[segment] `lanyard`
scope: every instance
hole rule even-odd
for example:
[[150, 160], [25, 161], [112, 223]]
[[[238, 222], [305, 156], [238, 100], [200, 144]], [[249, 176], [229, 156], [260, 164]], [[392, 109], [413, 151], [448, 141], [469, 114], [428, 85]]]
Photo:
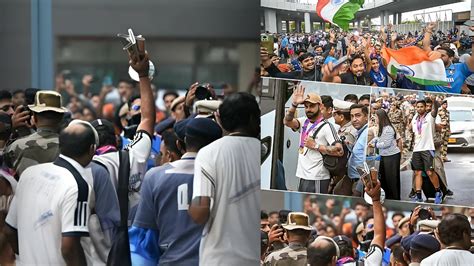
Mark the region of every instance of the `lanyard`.
[[101, 155], [109, 152], [113, 152], [117, 151], [116, 147], [112, 145], [107, 145], [96, 149], [96, 155]]
[[426, 115], [426, 112], [422, 117], [418, 116], [417, 121], [416, 120], [418, 133], [420, 136], [422, 132], [422, 128], [423, 120]]
[[313, 123], [311, 127], [307, 130], [306, 129], [309, 123], [309, 119], [306, 119], [302, 129], [302, 134], [300, 142], [300, 148], [304, 148], [304, 142], [307, 137], [310, 131], [311, 132], [323, 119], [323, 117], [321, 117], [314, 123]]
[[357, 76], [354, 75], [355, 85], [369, 85], [371, 84], [367, 84], [367, 81], [365, 76], [363, 77], [364, 83], [362, 84], [357, 83], [359, 82], [359, 81], [357, 77]]

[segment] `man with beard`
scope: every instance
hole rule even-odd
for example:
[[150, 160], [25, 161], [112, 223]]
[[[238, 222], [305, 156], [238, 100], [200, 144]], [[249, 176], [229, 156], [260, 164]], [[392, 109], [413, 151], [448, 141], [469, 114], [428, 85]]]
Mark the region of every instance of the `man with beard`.
[[[446, 86], [436, 85], [432, 85], [426, 86], [426, 90], [431, 91], [443, 92], [450, 93], [461, 93], [464, 82], [474, 71], [474, 58], [472, 55], [463, 63], [452, 63], [455, 56], [454, 51], [448, 47], [442, 46], [435, 50], [441, 54], [441, 58], [444, 64], [445, 68], [448, 85]], [[423, 42], [423, 50], [432, 52], [430, 45], [431, 36], [435, 27], [436, 27], [436, 23], [430, 23], [427, 27], [424, 37]], [[470, 29], [472, 34], [474, 29], [474, 25]], [[465, 93], [470, 93], [470, 91], [467, 87]]]
[[436, 191], [435, 196], [435, 204], [440, 204], [442, 201], [443, 194], [440, 188], [440, 182], [436, 173], [435, 173], [433, 164], [435, 149], [434, 141], [435, 127], [435, 119], [437, 115], [439, 105], [437, 101], [433, 100], [433, 105], [430, 114], [426, 113], [427, 104], [425, 100], [420, 100], [416, 102], [416, 109], [417, 113], [411, 122], [411, 126], [412, 130], [415, 134], [414, 146], [412, 158], [412, 168], [415, 172], [416, 202], [423, 202], [421, 189], [423, 180], [422, 177], [422, 171], [425, 171], [433, 185]]
[[322, 68], [323, 76], [322, 81], [324, 82], [341, 83], [346, 84], [363, 85], [376, 86], [370, 75], [366, 71], [366, 69], [363, 57], [359, 55], [354, 55], [350, 60], [350, 67], [349, 72], [338, 75], [338, 66], [334, 67], [331, 61]]
[[273, 77], [291, 79], [307, 80], [316, 81], [321, 81], [321, 74], [319, 69], [315, 68], [315, 62], [314, 58], [312, 54], [307, 52], [302, 54], [298, 57], [298, 61], [300, 62], [302, 70], [300, 71], [295, 71], [283, 73], [273, 64], [269, 55], [265, 48], [261, 47], [261, 62], [263, 66], [272, 78]]
[[[292, 94], [292, 104], [287, 113], [283, 121], [284, 125], [289, 127], [293, 130], [301, 133], [299, 148], [299, 155], [296, 176], [300, 179], [299, 184], [298, 191], [304, 192], [323, 193], [328, 193], [330, 178], [330, 172], [324, 167], [323, 160], [323, 155], [339, 156], [343, 156], [343, 147], [338, 136], [336, 131], [330, 122], [324, 119], [321, 109], [322, 101], [320, 96], [313, 93], [309, 93], [304, 97], [305, 88], [299, 85]], [[304, 104], [305, 108], [306, 117], [294, 118], [295, 112], [299, 104]]]

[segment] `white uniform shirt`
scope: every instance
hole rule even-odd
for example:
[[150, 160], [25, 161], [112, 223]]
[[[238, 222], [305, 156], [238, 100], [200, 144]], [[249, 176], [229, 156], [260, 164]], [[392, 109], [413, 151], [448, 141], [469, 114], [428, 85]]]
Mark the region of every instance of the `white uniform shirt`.
[[421, 135], [418, 130], [417, 125], [417, 121], [419, 114], [417, 113], [412, 120], [411, 125], [412, 123], [412, 129], [414, 133], [415, 137], [414, 148], [413, 152], [422, 151], [435, 151], [434, 143], [433, 138], [434, 140], [435, 122], [435, 118], [429, 113], [425, 113], [425, 116], [421, 119], [422, 123], [421, 130]]
[[450, 249], [444, 249], [435, 253], [421, 261], [421, 266], [441, 266], [441, 265], [445, 266], [466, 265], [474, 265], [474, 254], [473, 254], [466, 250]]
[[193, 199], [197, 197], [211, 197], [210, 217], [203, 231], [200, 246], [199, 265], [258, 265], [260, 249], [259, 244], [259, 236], [256, 232], [260, 222], [260, 141], [255, 138], [236, 136], [226, 136], [217, 140], [200, 150], [196, 158], [193, 187]]
[[[330, 179], [330, 175], [329, 171], [325, 168], [323, 162], [323, 158], [320, 152], [315, 150], [304, 147], [303, 149], [303, 153], [299, 153], [298, 158], [298, 162], [296, 174], [297, 177], [308, 180], [325, 180]], [[326, 146], [331, 145], [339, 139], [337, 132], [330, 127], [329, 122], [326, 121], [323, 128], [317, 133], [315, 140], [317, 144]], [[323, 124], [325, 120], [323, 120], [311, 130], [313, 123], [309, 122], [307, 126], [306, 131], [310, 130], [308, 134], [308, 137], [312, 137], [315, 131]], [[299, 124], [298, 132], [302, 133], [302, 129], [307, 118], [305, 117], [301, 117], [297, 119]], [[300, 134], [300, 142], [302, 137], [302, 134]], [[297, 147], [299, 150], [299, 142]]]
[[51, 163], [40, 164], [27, 168], [20, 177], [12, 203], [5, 222], [11, 227], [18, 230], [19, 255], [16, 265], [66, 265], [61, 253], [61, 238], [66, 235], [77, 236], [88, 236], [88, 221], [90, 214], [89, 205], [93, 188], [85, 180], [92, 178], [91, 172], [84, 168], [78, 163], [71, 159], [61, 155], [66, 160], [85, 178], [78, 182], [72, 174], [66, 169]]

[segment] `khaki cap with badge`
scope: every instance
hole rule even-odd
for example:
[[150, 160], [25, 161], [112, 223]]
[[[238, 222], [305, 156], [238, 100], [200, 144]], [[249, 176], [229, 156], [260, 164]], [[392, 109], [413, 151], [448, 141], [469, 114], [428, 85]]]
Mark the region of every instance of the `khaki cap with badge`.
[[309, 217], [306, 213], [300, 212], [290, 212], [288, 215], [287, 223], [282, 225], [283, 228], [290, 231], [292, 230], [301, 229], [310, 231], [313, 229], [312, 228], [309, 223]]
[[58, 92], [54, 91], [38, 91], [35, 96], [35, 100], [33, 105], [28, 105], [28, 108], [32, 111], [36, 113], [40, 113], [46, 111], [51, 111], [59, 113], [64, 113], [68, 110], [66, 108], [62, 107], [62, 98], [60, 94]]

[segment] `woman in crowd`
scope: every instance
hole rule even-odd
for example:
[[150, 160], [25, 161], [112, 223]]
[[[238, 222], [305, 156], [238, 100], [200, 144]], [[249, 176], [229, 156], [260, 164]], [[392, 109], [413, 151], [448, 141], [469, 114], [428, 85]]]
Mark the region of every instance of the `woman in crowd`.
[[386, 112], [382, 109], [375, 111], [375, 120], [378, 127], [378, 132], [374, 139], [369, 144], [369, 146], [378, 149], [381, 157], [379, 172], [382, 187], [386, 194], [386, 198], [389, 199], [400, 200], [400, 164], [401, 154], [397, 144], [398, 136], [395, 129], [391, 123]]

